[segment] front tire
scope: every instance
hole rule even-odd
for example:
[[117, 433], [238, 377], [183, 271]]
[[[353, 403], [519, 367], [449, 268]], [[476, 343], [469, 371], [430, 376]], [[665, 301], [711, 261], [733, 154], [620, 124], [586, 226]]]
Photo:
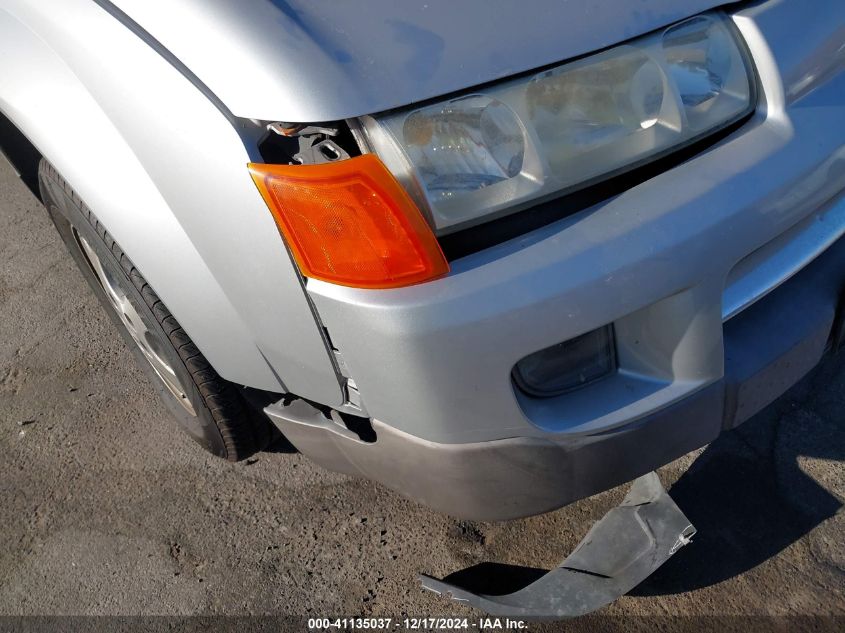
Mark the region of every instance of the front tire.
[[232, 461], [243, 459], [267, 446], [272, 436], [269, 421], [246, 405], [237, 387], [218, 375], [140, 273], [93, 214], [50, 163], [43, 159], [39, 166], [38, 179], [42, 200], [65, 245], [142, 368], [181, 427], [197, 442], [211, 453]]

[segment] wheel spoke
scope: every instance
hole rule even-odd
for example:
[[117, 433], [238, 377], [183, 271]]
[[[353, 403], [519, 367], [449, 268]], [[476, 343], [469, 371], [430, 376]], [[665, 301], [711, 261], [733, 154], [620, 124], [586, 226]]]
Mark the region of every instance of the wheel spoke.
[[196, 412], [186, 392], [164, 352], [165, 347], [169, 342], [162, 341], [159, 335], [149, 330], [119, 281], [104, 268], [97, 254], [85, 239], [74, 228], [73, 232], [91, 269], [105, 293], [109, 302], [140, 351], [161, 381], [186, 411], [195, 416]]

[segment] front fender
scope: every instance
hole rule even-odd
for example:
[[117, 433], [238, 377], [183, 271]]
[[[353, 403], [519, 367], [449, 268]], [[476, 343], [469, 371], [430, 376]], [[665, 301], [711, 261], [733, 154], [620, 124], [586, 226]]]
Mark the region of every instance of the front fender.
[[344, 400], [333, 364], [298, 277], [272, 219], [247, 172], [248, 152], [231, 122], [195, 85], [136, 35], [94, 3], [87, 0], [0, 0], [0, 109], [57, 168], [107, 228], [219, 373], [232, 382], [272, 391], [288, 391], [332, 406]]

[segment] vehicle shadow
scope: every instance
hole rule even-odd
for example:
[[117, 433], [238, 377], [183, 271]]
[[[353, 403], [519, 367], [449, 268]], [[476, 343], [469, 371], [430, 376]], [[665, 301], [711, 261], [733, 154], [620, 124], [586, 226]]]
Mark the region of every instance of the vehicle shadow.
[[286, 437], [276, 430], [274, 428], [274, 434], [270, 444], [261, 452], [270, 453], [293, 454], [300, 452], [290, 442]]
[[550, 570], [530, 567], [488, 562], [483, 562], [450, 574], [443, 579], [446, 582], [482, 595], [499, 596], [516, 592], [524, 588], [548, 574]]
[[698, 530], [693, 542], [630, 593], [636, 597], [679, 593], [709, 586], [743, 573], [770, 559], [835, 514], [842, 506], [841, 501], [808, 474], [807, 458], [835, 461], [845, 460], [845, 400], [842, 387], [845, 364], [840, 356], [823, 362], [819, 369], [790, 390], [785, 396], [737, 429], [723, 434], [707, 448], [669, 490], [672, 497]]
[[[256, 425], [262, 425], [267, 423], [267, 417], [263, 412], [264, 408], [279, 399], [279, 395], [261, 390], [249, 388], [244, 388], [242, 394], [249, 413], [256, 421]], [[293, 454], [299, 452], [294, 445], [272, 424], [270, 424], [270, 437], [267, 445], [262, 452], [271, 453]]]

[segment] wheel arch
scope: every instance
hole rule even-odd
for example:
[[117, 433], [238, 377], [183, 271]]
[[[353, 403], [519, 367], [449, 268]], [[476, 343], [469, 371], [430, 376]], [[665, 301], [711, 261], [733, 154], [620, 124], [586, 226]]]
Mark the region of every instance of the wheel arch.
[[[38, 153], [51, 162], [107, 228], [218, 372], [232, 382], [269, 391], [291, 391], [332, 405], [342, 395], [323, 340], [267, 209], [265, 223], [255, 217], [258, 194], [248, 177], [246, 150], [230, 123], [190, 83], [131, 32], [95, 4], [84, 0], [47, 0], [37, 3], [0, 0], [0, 111]], [[255, 200], [244, 199], [243, 207], [252, 207], [250, 231], [270, 229], [273, 235], [250, 240], [250, 234], [229, 240], [226, 251], [219, 246], [231, 230], [212, 198], [216, 192], [205, 191], [194, 204], [179, 179], [204, 168], [202, 152], [226, 154], [205, 156], [212, 171], [230, 171], [233, 163], [241, 164], [249, 188], [238, 185]], [[246, 276], [261, 263], [275, 265], [283, 282], [272, 297], [261, 297], [262, 286], [240, 278], [231, 263], [252, 240], [259, 260], [269, 244], [281, 252], [246, 267]], [[290, 334], [295, 340], [291, 349], [285, 349], [285, 339], [267, 313], [256, 318], [255, 309], [272, 309], [287, 299], [293, 304], [275, 317], [300, 318]], [[213, 141], [205, 143], [182, 118], [186, 111], [213, 125]], [[207, 148], [185, 148], [184, 157], [200, 164], [184, 164], [179, 175], [173, 174], [175, 145], [193, 140]], [[102, 57], [105, 48], [130, 67], [124, 73], [117, 63]], [[295, 287], [300, 297], [290, 297], [290, 287]], [[226, 191], [226, 197], [238, 196], [238, 191]], [[211, 173], [207, 182], [218, 182]]]
[[38, 187], [38, 167], [42, 157], [38, 150], [20, 130], [0, 111], [0, 153], [6, 158], [23, 182], [35, 197], [40, 198], [40, 193]]

